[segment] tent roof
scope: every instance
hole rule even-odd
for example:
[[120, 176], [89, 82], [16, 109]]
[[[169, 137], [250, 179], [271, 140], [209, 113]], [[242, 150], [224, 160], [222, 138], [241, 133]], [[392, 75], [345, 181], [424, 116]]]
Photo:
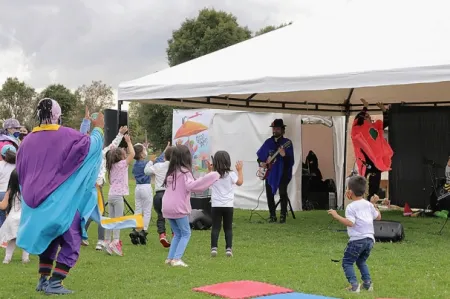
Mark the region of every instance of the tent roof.
[[393, 103], [450, 103], [450, 41], [447, 36], [450, 31], [450, 20], [446, 14], [447, 9], [445, 1], [431, 0], [421, 6], [420, 1], [378, 1], [360, 0], [353, 1], [332, 15], [317, 15], [295, 22], [291, 25], [173, 67], [119, 85], [119, 100], [166, 104], [188, 107], [296, 113], [327, 114], [343, 114], [346, 108], [356, 111], [361, 108], [360, 98], [365, 98], [374, 108], [376, 102]]

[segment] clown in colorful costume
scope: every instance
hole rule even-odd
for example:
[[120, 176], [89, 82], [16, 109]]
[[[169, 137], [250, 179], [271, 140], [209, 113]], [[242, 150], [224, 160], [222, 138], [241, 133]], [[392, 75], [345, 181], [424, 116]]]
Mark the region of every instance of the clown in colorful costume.
[[[279, 189], [281, 209], [280, 218], [280, 223], [286, 223], [287, 205], [289, 200], [287, 190], [288, 185], [292, 177], [292, 170], [294, 163], [294, 152], [291, 145], [280, 151], [280, 155], [277, 156], [272, 166], [265, 183], [267, 200], [270, 216], [269, 222], [277, 222], [274, 196]], [[271, 156], [281, 147], [291, 140], [284, 137], [285, 130], [285, 126], [282, 119], [275, 119], [271, 125], [273, 132], [273, 136], [265, 141], [261, 147], [257, 152], [257, 161], [261, 167], [265, 167], [267, 159]]]
[[[98, 122], [90, 137], [82, 134], [72, 129], [60, 126], [61, 109], [56, 101], [49, 99], [44, 99], [39, 102], [38, 112], [41, 125], [33, 130], [23, 142], [18, 152], [17, 167], [22, 198], [22, 214], [17, 239], [17, 245], [32, 254], [39, 255], [40, 261], [39, 272], [41, 276], [37, 289], [48, 294], [67, 294], [72, 292], [62, 287], [62, 281], [78, 259], [82, 236], [87, 234], [83, 229], [85, 223], [97, 205], [97, 194], [95, 188], [95, 182], [98, 175], [101, 162], [101, 152], [103, 144], [103, 120]], [[48, 281], [59, 247], [61, 248], [57, 257], [57, 262], [51, 277]]]
[[387, 116], [387, 111], [382, 103], [377, 104], [383, 112], [384, 121], [378, 120], [372, 123], [370, 116], [367, 111], [367, 102], [362, 99], [364, 106], [363, 110], [357, 114], [353, 123], [351, 135], [359, 174], [367, 178], [368, 175], [370, 175], [368, 179], [369, 187], [367, 200], [377, 193], [379, 189], [382, 171], [390, 171], [393, 152], [390, 146], [384, 137], [384, 130], [388, 125]]

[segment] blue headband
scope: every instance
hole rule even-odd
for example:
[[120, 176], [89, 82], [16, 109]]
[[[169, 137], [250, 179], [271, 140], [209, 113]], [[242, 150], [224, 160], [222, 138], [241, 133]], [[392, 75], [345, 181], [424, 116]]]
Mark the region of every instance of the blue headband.
[[4, 156], [5, 156], [7, 151], [11, 151], [15, 153], [16, 153], [16, 148], [12, 145], [4, 145], [1, 149], [1, 155]]

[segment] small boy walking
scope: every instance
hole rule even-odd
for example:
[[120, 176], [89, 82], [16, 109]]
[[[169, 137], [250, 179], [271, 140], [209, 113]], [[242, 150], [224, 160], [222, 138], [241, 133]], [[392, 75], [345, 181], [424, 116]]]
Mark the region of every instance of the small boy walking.
[[[346, 277], [350, 285], [347, 290], [355, 293], [359, 293], [361, 288], [369, 291], [373, 291], [373, 284], [370, 276], [369, 269], [366, 262], [369, 257], [375, 241], [374, 232], [373, 220], [380, 220], [382, 215], [373, 202], [376, 202], [377, 196], [373, 196], [371, 202], [364, 199], [363, 196], [366, 190], [366, 179], [361, 176], [354, 176], [349, 179], [345, 196], [352, 201], [345, 209], [345, 218], [341, 216], [334, 210], [329, 210], [328, 213], [335, 219], [347, 227], [347, 231], [350, 239], [345, 250], [342, 265]], [[363, 284], [361, 286], [358, 282], [354, 268], [355, 263], [360, 271]]]

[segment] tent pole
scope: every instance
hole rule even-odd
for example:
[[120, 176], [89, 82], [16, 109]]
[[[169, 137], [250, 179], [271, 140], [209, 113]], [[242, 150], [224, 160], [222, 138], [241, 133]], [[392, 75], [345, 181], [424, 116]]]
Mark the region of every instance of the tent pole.
[[344, 158], [343, 169], [342, 196], [343, 201], [342, 204], [343, 210], [345, 207], [345, 198], [346, 176], [347, 156], [347, 150], [348, 130], [348, 126], [350, 114], [350, 107], [351, 107], [350, 103], [354, 88], [351, 88], [348, 96], [344, 103], [345, 115], [344, 146]]

